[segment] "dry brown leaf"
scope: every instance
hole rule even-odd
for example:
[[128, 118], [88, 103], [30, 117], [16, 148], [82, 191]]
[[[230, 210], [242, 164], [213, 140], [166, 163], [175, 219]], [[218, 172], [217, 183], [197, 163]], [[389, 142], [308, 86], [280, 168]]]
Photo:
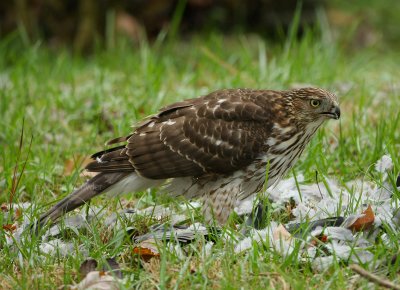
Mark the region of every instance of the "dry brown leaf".
[[3, 230], [10, 232], [14, 232], [17, 228], [17, 225], [15, 224], [7, 224], [2, 226]]
[[133, 249], [133, 252], [138, 255], [146, 262], [148, 262], [151, 258], [155, 257], [159, 257], [160, 255], [159, 253], [154, 239], [150, 239], [142, 242], [138, 246]]
[[364, 215], [356, 220], [353, 224], [348, 227], [350, 229], [354, 231], [359, 231], [370, 228], [374, 222], [375, 216], [371, 206], [370, 204], [366, 210], [362, 212]]
[[133, 250], [134, 253], [139, 255], [145, 262], [148, 262], [151, 258], [155, 257], [159, 257], [161, 255], [158, 253], [156, 253], [151, 250], [151, 249], [139, 247], [135, 247]]

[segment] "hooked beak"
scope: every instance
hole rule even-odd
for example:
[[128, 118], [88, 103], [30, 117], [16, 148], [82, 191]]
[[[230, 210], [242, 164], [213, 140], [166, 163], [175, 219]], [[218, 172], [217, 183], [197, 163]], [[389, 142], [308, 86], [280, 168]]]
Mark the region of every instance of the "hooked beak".
[[334, 106], [336, 107], [333, 107], [331, 111], [327, 112], [322, 112], [321, 114], [326, 116], [326, 117], [338, 120], [340, 117], [340, 108], [338, 106]]

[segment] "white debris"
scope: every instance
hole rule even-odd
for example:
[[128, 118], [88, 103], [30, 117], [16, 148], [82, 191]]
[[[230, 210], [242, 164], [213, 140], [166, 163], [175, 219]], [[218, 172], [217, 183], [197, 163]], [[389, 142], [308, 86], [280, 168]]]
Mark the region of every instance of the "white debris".
[[311, 264], [313, 270], [315, 271], [322, 272], [328, 269], [334, 264], [336, 260], [335, 256], [324, 256], [320, 257], [316, 257], [315, 260], [314, 258]]
[[53, 255], [58, 254], [64, 257], [69, 255], [74, 252], [74, 247], [73, 243], [69, 242], [62, 241], [61, 239], [56, 239], [40, 244], [39, 248], [41, 252], [45, 254], [49, 254]]
[[326, 236], [330, 239], [335, 240], [350, 241], [348, 242], [354, 241], [354, 237], [351, 231], [348, 229], [341, 227], [325, 227], [327, 228], [318, 227], [318, 228], [311, 232], [309, 236], [314, 237], [321, 235], [322, 234]]
[[207, 230], [207, 229], [203, 224], [199, 223], [195, 223], [191, 225], [187, 228], [187, 230], [191, 230], [197, 232], [206, 232]]
[[393, 167], [393, 163], [391, 157], [388, 155], [384, 155], [376, 162], [375, 169], [375, 170], [381, 173], [384, 173], [392, 169]]
[[168, 243], [167, 244], [167, 251], [170, 253], [174, 253], [174, 254], [178, 259], [182, 261], [186, 259], [187, 257], [187, 255], [183, 252], [182, 248], [179, 243], [174, 243], [170, 242]]
[[[293, 177], [281, 181], [273, 187], [268, 189], [266, 195], [272, 202], [271, 211], [281, 211], [286, 209], [288, 203], [295, 203], [295, 207], [290, 210], [294, 218], [290, 223], [303, 224], [306, 220], [310, 222], [340, 216], [346, 218], [340, 226], [317, 227], [301, 238], [306, 240], [307, 246], [300, 249], [300, 255], [311, 260], [313, 268], [319, 271], [329, 268], [337, 260], [343, 260], [347, 262], [362, 263], [373, 261], [374, 255], [369, 251], [373, 245], [376, 237], [382, 233], [380, 226], [384, 224], [395, 231], [399, 231], [400, 225], [400, 212], [396, 203], [392, 197], [395, 191], [387, 180], [387, 171], [393, 168], [392, 158], [386, 154], [376, 163], [376, 171], [383, 173], [382, 183], [377, 184], [367, 180], [355, 180], [342, 185], [336, 181], [325, 177], [318, 183], [305, 184], [303, 175], [297, 176], [297, 180]], [[250, 236], [243, 239], [236, 244], [235, 252], [241, 252], [250, 249], [254, 243], [269, 242], [277, 252], [284, 256], [286, 252], [290, 252], [294, 240], [299, 240], [299, 237], [280, 239], [278, 244], [271, 236], [276, 230], [276, 223], [273, 229], [269, 228], [259, 231], [250, 232]], [[368, 239], [364, 238], [363, 232], [354, 232], [349, 229], [357, 220], [365, 216], [364, 211], [370, 205], [374, 214], [374, 221], [372, 230], [368, 233]], [[254, 198], [237, 205], [235, 210], [239, 213], [250, 213], [254, 207]], [[382, 239], [389, 245], [394, 243], [383, 233]], [[324, 243], [325, 252], [318, 249]]]
[[214, 245], [215, 244], [211, 241], [207, 242], [202, 248], [202, 254], [203, 260], [205, 260], [209, 257], [210, 257], [212, 253], [212, 249]]
[[332, 254], [341, 259], [346, 260], [349, 258], [353, 250], [353, 247], [350, 246], [346, 243], [342, 241], [333, 240], [328, 243], [326, 243], [326, 247]]
[[350, 260], [352, 263], [363, 264], [369, 263], [372, 268], [372, 266], [370, 263], [374, 261], [374, 255], [370, 252], [366, 250], [356, 249], [353, 253], [350, 258]]
[[42, 240], [45, 241], [50, 237], [54, 237], [59, 235], [64, 231], [67, 229], [71, 230], [76, 233], [77, 233], [79, 229], [86, 228], [87, 224], [87, 222], [85, 218], [80, 214], [72, 216], [70, 216], [66, 217], [61, 224], [56, 224], [49, 228], [47, 232], [43, 235]]
[[86, 276], [80, 283], [75, 286], [71, 287], [71, 289], [82, 290], [117, 290], [121, 289], [122, 280], [121, 280], [110, 274], [106, 272], [100, 271], [91, 271], [93, 272], [89, 272]]
[[239, 202], [236, 206], [234, 210], [239, 216], [242, 215], [249, 214], [253, 211], [254, 207], [254, 199], [248, 199], [241, 202]]
[[391, 204], [391, 197], [393, 193], [390, 189], [392, 185], [385, 183], [380, 187], [373, 183], [368, 181], [356, 180], [348, 183], [341, 187], [336, 181], [326, 178], [325, 177], [326, 185], [322, 182], [318, 184], [302, 184], [303, 176], [297, 177], [298, 185], [293, 177], [282, 181], [273, 188], [268, 190], [269, 194], [269, 198], [273, 201], [273, 205], [279, 208], [284, 208], [287, 203], [291, 200], [295, 202], [296, 206], [291, 212], [295, 217], [294, 222], [301, 222], [306, 219], [311, 221], [336, 216], [345, 216], [351, 219], [351, 214], [360, 214], [362, 205], [371, 204], [376, 215], [378, 222], [390, 222], [394, 208]]
[[260, 230], [253, 230], [250, 232], [250, 236], [245, 238], [235, 245], [235, 253], [239, 253], [247, 250], [251, 248], [252, 248], [253, 242], [257, 243], [265, 241], [268, 239], [272, 243], [273, 232], [278, 226], [275, 222], [271, 222], [269, 226], [264, 229]]
[[252, 230], [249, 237], [247, 237], [238, 242], [235, 247], [235, 253], [239, 253], [243, 252], [252, 248], [254, 243], [260, 244], [263, 243], [270, 246], [274, 250], [278, 253], [283, 256], [287, 256], [291, 254], [295, 248], [294, 245], [294, 240], [290, 234], [283, 225], [277, 225], [274, 221], [269, 226], [262, 230]]

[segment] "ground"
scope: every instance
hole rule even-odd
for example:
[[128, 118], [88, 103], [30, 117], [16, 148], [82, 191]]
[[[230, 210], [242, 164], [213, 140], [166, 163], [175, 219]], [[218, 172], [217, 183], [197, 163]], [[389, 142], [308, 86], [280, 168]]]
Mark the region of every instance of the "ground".
[[[337, 44], [333, 39], [316, 37], [313, 33], [306, 33], [302, 40], [288, 39], [282, 46], [252, 35], [226, 36], [215, 34], [170, 42], [159, 40], [151, 44], [144, 42], [137, 47], [122, 41], [114, 49], [97, 52], [90, 56], [73, 56], [68, 51], [54, 52], [36, 42], [15, 50], [13, 36], [0, 42], [0, 145], [0, 200], [3, 212], [0, 216], [4, 231], [0, 233], [0, 283], [4, 288], [25, 289], [51, 289], [80, 282], [79, 267], [88, 256], [103, 264], [108, 257], [114, 257], [122, 269], [124, 287], [185, 288], [221, 288], [225, 289], [254, 288], [371, 288], [367, 280], [358, 278], [345, 261], [338, 261], [326, 269], [318, 271], [310, 263], [296, 259], [296, 254], [281, 256], [264, 244], [254, 243], [253, 247], [242, 253], [234, 252], [234, 243], [221, 239], [215, 239], [211, 255], [204, 254], [206, 240], [199, 238], [189, 245], [183, 258], [169, 249], [169, 243], [161, 243], [160, 256], [145, 262], [133, 252], [137, 244], [127, 237], [126, 230], [115, 230], [99, 225], [86, 230], [64, 234], [63, 238], [75, 245], [68, 255], [52, 252], [48, 254], [43, 253], [35, 236], [11, 246], [5, 241], [13, 229], [5, 227], [14, 224], [18, 227], [20, 220], [11, 220], [11, 216], [21, 216], [20, 212], [9, 214], [7, 205], [27, 203], [35, 207], [28, 207], [22, 214], [36, 219], [55, 200], [70, 192], [87, 178], [80, 172], [86, 156], [103, 149], [106, 140], [129, 133], [132, 124], [170, 102], [198, 96], [217, 89], [237, 87], [279, 89], [310, 85], [328, 89], [339, 94], [342, 117], [340, 122], [328, 122], [317, 134], [288, 178], [302, 174], [306, 183], [314, 183], [317, 170], [319, 178], [335, 179], [342, 186], [349, 181], [363, 179], [376, 184], [382, 185], [382, 174], [376, 171], [374, 165], [383, 155], [392, 156], [393, 168], [388, 172], [387, 183], [394, 185], [400, 169], [400, 114], [399, 53], [386, 48], [361, 48], [356, 51], [349, 51]], [[121, 201], [98, 197], [92, 204], [109, 213], [124, 206], [146, 207], [157, 204], [176, 206], [176, 201], [152, 191], [123, 196]], [[390, 247], [378, 237], [370, 250], [375, 260], [390, 261], [399, 250], [398, 242], [400, 235], [398, 229], [388, 232]], [[400, 258], [392, 264], [383, 264], [373, 271], [386, 279], [400, 282]], [[145, 234], [153, 219], [135, 220], [135, 227]], [[285, 212], [268, 218], [278, 223], [290, 221], [290, 213]], [[391, 201], [398, 204], [400, 196], [399, 191], [393, 185]], [[233, 223], [222, 230], [228, 233], [236, 229]], [[86, 251], [80, 251], [82, 244]]]

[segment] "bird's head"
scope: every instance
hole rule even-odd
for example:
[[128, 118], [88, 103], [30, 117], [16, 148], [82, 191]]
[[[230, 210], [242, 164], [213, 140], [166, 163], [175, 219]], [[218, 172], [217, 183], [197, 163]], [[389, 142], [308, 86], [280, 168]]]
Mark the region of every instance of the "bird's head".
[[337, 96], [334, 94], [325, 90], [318, 88], [300, 88], [302, 89], [297, 89], [286, 91], [287, 97], [290, 103], [292, 108], [292, 113], [296, 114], [296, 119], [307, 123], [311, 123], [322, 124], [322, 122], [328, 119], [336, 119], [336, 120], [340, 118], [340, 110]]

